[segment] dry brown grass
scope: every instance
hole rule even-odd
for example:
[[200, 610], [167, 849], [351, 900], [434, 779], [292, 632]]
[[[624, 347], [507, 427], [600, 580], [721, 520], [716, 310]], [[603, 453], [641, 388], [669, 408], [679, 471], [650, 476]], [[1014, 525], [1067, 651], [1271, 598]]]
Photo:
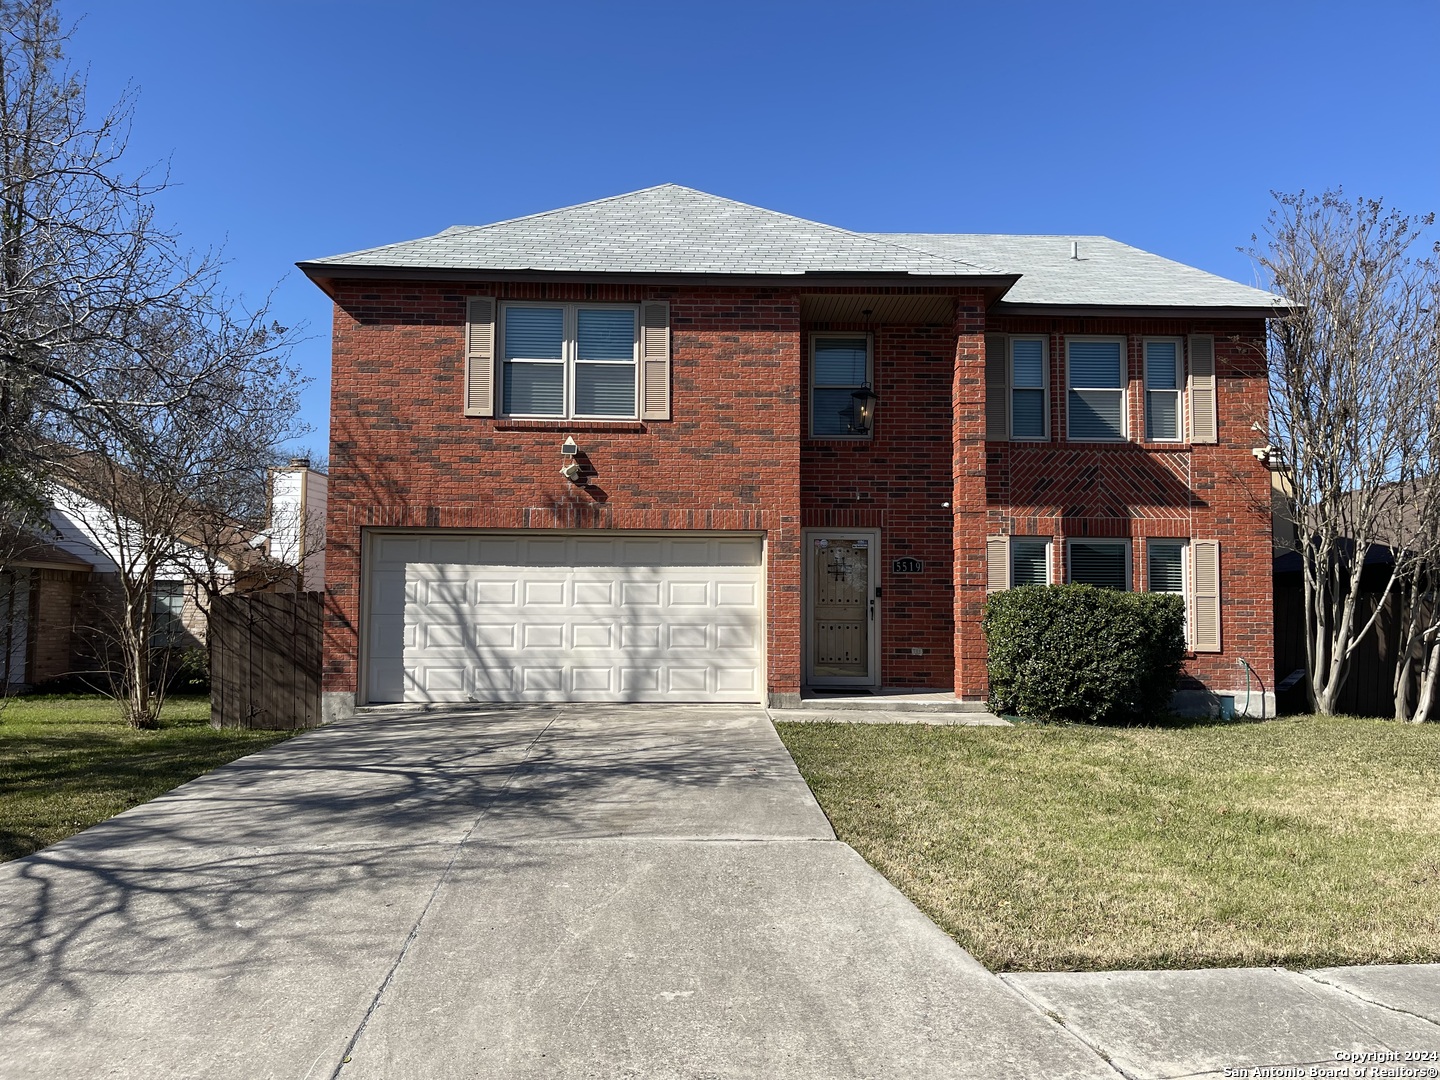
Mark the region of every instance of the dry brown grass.
[[1287, 966], [1440, 960], [1440, 725], [1406, 726], [1383, 721], [1304, 717], [1260, 723], [1117, 729], [1023, 726], [1008, 728], [781, 724], [781, 734], [838, 833], [967, 949], [995, 970], [1166, 968], [1275, 964]]

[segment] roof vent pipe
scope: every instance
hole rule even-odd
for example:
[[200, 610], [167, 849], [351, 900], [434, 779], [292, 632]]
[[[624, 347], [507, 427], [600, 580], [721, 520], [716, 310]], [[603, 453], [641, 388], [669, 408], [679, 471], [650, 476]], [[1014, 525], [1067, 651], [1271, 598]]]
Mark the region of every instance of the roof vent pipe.
[[1078, 240], [1074, 240], [1072, 243], [1072, 250], [1071, 259], [1079, 261], [1079, 249]]

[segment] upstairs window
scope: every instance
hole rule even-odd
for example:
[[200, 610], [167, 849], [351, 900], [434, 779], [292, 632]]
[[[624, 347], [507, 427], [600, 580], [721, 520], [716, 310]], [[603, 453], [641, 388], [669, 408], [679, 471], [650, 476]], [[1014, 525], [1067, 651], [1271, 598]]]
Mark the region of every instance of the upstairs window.
[[1124, 540], [1070, 540], [1068, 544], [1069, 568], [1069, 578], [1072, 583], [1085, 584], [1127, 592], [1130, 586], [1130, 555], [1129, 542]]
[[1011, 337], [1009, 341], [1011, 392], [1010, 436], [1012, 440], [1043, 440], [1048, 438], [1048, 413], [1046, 389], [1046, 378], [1048, 343], [1045, 337]]
[[865, 438], [869, 437], [857, 424], [855, 391], [871, 386], [873, 375], [872, 341], [868, 334], [817, 334], [811, 337], [811, 436], [819, 438]]
[[1182, 437], [1182, 389], [1184, 385], [1181, 338], [1165, 339], [1145, 339], [1144, 344], [1144, 365], [1146, 428], [1146, 439], [1152, 441], [1179, 441]]
[[1117, 441], [1127, 438], [1125, 399], [1127, 380], [1124, 339], [1067, 339], [1068, 397], [1068, 438], [1073, 441]]
[[514, 417], [636, 418], [637, 315], [635, 307], [574, 305], [504, 304], [501, 310], [501, 398], [503, 413]]

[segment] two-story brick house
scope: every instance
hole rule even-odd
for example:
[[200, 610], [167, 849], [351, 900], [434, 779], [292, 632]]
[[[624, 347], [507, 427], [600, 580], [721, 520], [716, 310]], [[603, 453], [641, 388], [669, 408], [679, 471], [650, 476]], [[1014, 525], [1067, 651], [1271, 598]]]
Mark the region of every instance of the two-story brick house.
[[960, 698], [983, 698], [987, 686], [981, 616], [987, 590], [1024, 582], [1073, 581], [1184, 592], [1190, 614], [1186, 693], [1231, 694], [1250, 677], [1271, 686], [1270, 475], [1255, 454], [1267, 414], [1263, 331], [1280, 298], [1100, 237], [861, 234], [666, 185], [566, 209], [299, 264], [335, 300], [327, 562], [326, 715], [388, 701], [726, 701], [793, 704], [805, 688], [953, 688]]

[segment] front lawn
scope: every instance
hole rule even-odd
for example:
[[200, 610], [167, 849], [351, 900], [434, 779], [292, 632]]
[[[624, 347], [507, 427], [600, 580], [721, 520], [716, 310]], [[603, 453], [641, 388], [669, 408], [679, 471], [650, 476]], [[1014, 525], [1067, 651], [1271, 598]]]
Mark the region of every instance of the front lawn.
[[838, 833], [965, 948], [993, 970], [1088, 970], [1256, 965], [1304, 966], [1440, 960], [1440, 725], [1407, 726], [1385, 721], [1304, 717], [1265, 722], [1146, 728], [1049, 727], [984, 728], [781, 723], [780, 733]]
[[167, 702], [158, 731], [135, 731], [126, 726], [114, 701], [98, 696], [36, 696], [13, 698], [0, 707], [0, 861], [23, 856], [169, 790], [217, 766], [279, 742], [295, 732], [215, 730], [209, 727], [210, 705], [205, 697], [172, 698]]

